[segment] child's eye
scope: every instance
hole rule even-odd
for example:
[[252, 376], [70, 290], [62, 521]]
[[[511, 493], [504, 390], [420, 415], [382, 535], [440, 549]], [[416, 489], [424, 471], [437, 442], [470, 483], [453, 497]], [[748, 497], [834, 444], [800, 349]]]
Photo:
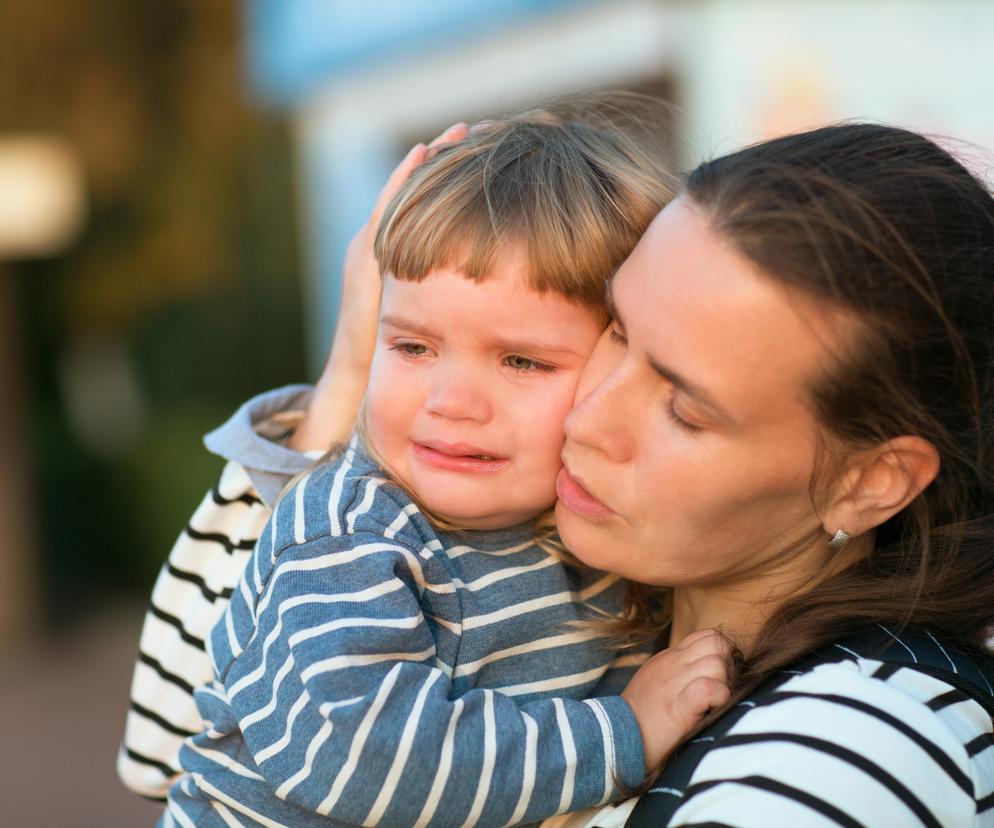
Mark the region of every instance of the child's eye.
[[396, 351], [406, 356], [415, 357], [419, 357], [428, 354], [429, 350], [427, 346], [421, 343], [413, 342], [395, 342], [390, 348], [390, 350]]
[[553, 372], [556, 370], [554, 366], [538, 362], [529, 358], [519, 355], [510, 355], [504, 359], [504, 364], [516, 371], [523, 372]]

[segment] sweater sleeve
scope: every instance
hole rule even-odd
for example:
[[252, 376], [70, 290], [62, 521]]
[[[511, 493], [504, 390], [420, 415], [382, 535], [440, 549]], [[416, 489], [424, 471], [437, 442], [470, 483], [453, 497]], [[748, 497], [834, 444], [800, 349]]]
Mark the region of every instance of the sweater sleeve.
[[884, 817], [888, 826], [977, 825], [978, 801], [994, 784], [994, 766], [985, 781], [978, 777], [967, 746], [990, 732], [990, 720], [983, 724], [979, 706], [965, 698], [951, 704], [951, 688], [936, 678], [901, 669], [885, 680], [873, 677], [874, 662], [828, 664], [790, 680], [768, 703], [750, 710], [712, 749], [697, 768], [670, 824], [677, 827], [705, 824], [734, 826], [861, 825], [878, 825]]
[[[419, 553], [373, 534], [341, 537], [326, 536], [280, 552], [274, 564], [264, 536], [227, 615], [212, 636], [213, 657], [224, 687], [224, 701], [210, 718], [216, 731], [223, 732], [226, 705], [253, 761], [239, 772], [217, 765], [204, 753], [191, 758], [193, 772], [228, 801], [264, 815], [271, 796], [311, 813], [351, 824], [409, 825], [499, 825], [536, 821], [553, 814], [587, 807], [621, 795], [615, 783], [633, 787], [642, 781], [644, 760], [637, 722], [627, 704], [617, 696], [583, 701], [557, 699], [521, 704], [498, 692], [478, 688], [452, 699], [448, 670], [436, 657], [435, 642], [421, 603], [423, 591], [454, 591], [450, 580], [431, 581], [428, 552]], [[228, 761], [237, 760], [239, 750], [230, 744]], [[253, 773], [264, 779], [269, 790], [260, 790]], [[226, 743], [214, 733], [211, 750]]]
[[251, 551], [268, 518], [269, 510], [258, 498], [245, 471], [236, 463], [227, 463], [217, 484], [208, 492], [175, 543], [156, 580], [144, 620], [134, 669], [124, 735], [117, 762], [118, 775], [127, 787], [140, 795], [161, 800], [180, 769], [179, 752], [183, 739], [203, 729], [203, 723], [194, 700], [194, 688], [211, 680], [211, 665], [204, 647], [206, 638], [228, 604], [228, 598], [242, 573]]
[[236, 462], [245, 468], [258, 495], [270, 508], [289, 480], [309, 467], [315, 458], [313, 453], [299, 452], [282, 445], [281, 437], [297, 423], [308, 403], [313, 390], [309, 385], [292, 385], [259, 394], [247, 401], [221, 426], [204, 436], [204, 443], [208, 450], [226, 460]]

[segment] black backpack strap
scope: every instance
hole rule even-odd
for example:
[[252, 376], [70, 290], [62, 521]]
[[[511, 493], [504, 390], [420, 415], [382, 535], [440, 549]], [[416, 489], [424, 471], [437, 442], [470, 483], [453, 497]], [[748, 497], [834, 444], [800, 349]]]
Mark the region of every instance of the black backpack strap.
[[952, 703], [968, 699], [977, 702], [993, 720], [994, 718], [994, 697], [980, 688], [974, 681], [960, 674], [954, 673], [950, 670], [919, 664], [907, 664], [903, 667], [929, 675], [953, 687], [958, 697], [950, 697], [946, 700]]
[[[874, 677], [884, 678], [903, 668], [929, 675], [953, 687], [961, 698], [948, 698], [949, 702], [971, 699], [994, 718], [994, 659], [979, 660], [963, 653], [950, 645], [942, 643], [927, 631], [907, 630], [896, 632], [884, 625], [878, 625], [848, 640], [843, 646], [851, 655], [883, 662]], [[841, 649], [837, 644], [832, 649]]]
[[648, 793], [642, 796], [626, 823], [626, 828], [657, 828], [667, 825], [678, 808], [695, 770], [706, 754], [753, 708], [768, 703], [788, 680], [819, 665], [858, 658], [882, 661], [874, 676], [884, 679], [901, 669], [911, 669], [941, 680], [954, 689], [932, 700], [933, 709], [961, 701], [974, 700], [994, 719], [994, 658], [981, 662], [951, 647], [942, 644], [928, 632], [903, 630], [896, 632], [883, 625], [876, 625], [810, 656], [774, 676], [695, 738], [681, 746], [672, 757]]

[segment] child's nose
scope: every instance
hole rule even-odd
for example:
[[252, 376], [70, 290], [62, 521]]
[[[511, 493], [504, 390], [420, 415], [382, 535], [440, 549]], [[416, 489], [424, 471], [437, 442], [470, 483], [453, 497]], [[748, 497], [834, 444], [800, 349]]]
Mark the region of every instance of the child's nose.
[[479, 378], [472, 376], [471, 372], [457, 368], [447, 368], [433, 372], [433, 381], [426, 398], [425, 407], [428, 412], [434, 415], [454, 420], [465, 419], [485, 421], [490, 418], [492, 411], [489, 397]]

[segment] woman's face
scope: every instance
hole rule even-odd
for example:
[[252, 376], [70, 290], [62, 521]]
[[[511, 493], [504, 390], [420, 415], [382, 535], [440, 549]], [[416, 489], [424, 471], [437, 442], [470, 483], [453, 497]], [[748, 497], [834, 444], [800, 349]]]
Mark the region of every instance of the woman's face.
[[646, 583], [675, 586], [755, 583], [784, 563], [786, 549], [821, 548], [825, 538], [809, 492], [818, 443], [817, 425], [804, 400], [805, 385], [830, 363], [830, 347], [835, 337], [828, 315], [807, 298], [766, 278], [711, 229], [706, 218], [686, 197], [678, 198], [657, 217], [610, 286], [616, 321], [601, 338], [579, 384], [576, 406], [566, 420], [565, 467], [558, 481], [557, 521], [566, 546], [586, 563]]

